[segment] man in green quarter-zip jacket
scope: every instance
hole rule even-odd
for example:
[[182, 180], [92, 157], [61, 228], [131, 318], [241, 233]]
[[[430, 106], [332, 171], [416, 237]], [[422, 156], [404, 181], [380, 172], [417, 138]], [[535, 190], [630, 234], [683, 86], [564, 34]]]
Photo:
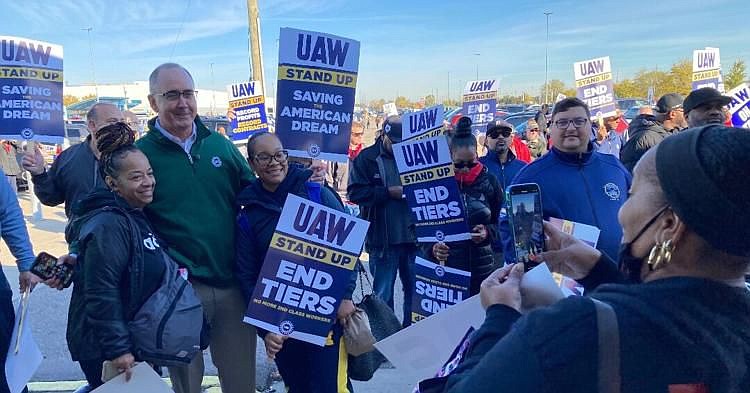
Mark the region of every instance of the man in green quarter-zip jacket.
[[[145, 210], [147, 216], [167, 246], [168, 252], [180, 266], [186, 268], [191, 282], [201, 300], [212, 330], [210, 347], [213, 361], [217, 367], [223, 393], [243, 393], [255, 391], [255, 359], [256, 339], [254, 327], [243, 323], [245, 303], [233, 273], [235, 244], [234, 225], [236, 214], [235, 196], [254, 178], [247, 162], [231, 141], [205, 127], [197, 115], [196, 93], [192, 77], [188, 71], [178, 64], [168, 63], [159, 66], [152, 73], [149, 80], [150, 91], [149, 102], [157, 117], [149, 121], [147, 134], [137, 141], [137, 145], [149, 159], [157, 183], [153, 201]], [[170, 377], [176, 393], [200, 393], [204, 367], [202, 356], [197, 356], [188, 367], [170, 367]]]

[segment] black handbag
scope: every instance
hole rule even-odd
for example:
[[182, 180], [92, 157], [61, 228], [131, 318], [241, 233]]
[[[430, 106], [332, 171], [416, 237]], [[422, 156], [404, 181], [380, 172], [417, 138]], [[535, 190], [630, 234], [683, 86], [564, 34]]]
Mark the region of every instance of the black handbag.
[[[372, 333], [376, 340], [379, 341], [399, 331], [401, 327], [401, 325], [393, 311], [387, 304], [376, 295], [372, 293], [365, 295], [364, 290], [364, 284], [366, 281], [371, 289], [372, 284], [367, 273], [361, 263], [357, 263], [359, 275], [358, 279], [361, 292], [361, 301], [355, 305], [364, 311], [367, 315]], [[375, 350], [356, 356], [349, 355], [348, 360], [348, 375], [352, 380], [363, 381], [369, 381], [380, 366], [386, 359], [376, 348]]]

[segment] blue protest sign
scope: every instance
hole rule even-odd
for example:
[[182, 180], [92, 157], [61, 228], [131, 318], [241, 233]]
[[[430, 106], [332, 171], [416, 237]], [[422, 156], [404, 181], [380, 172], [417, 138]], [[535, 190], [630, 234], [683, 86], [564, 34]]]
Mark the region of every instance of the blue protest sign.
[[484, 133], [487, 123], [494, 120], [497, 103], [497, 92], [498, 88], [496, 80], [481, 80], [477, 81], [469, 81], [465, 86], [463, 97], [462, 115], [470, 117], [472, 121], [472, 132], [475, 134]]
[[720, 88], [721, 71], [720, 52], [719, 48], [713, 48], [707, 47], [702, 50], [695, 50], [693, 53], [693, 63], [692, 90], [696, 90], [705, 87], [710, 87], [716, 89]]
[[414, 293], [412, 300], [411, 322], [417, 322], [441, 311], [453, 305], [461, 302], [469, 297], [470, 277], [470, 272], [433, 263], [420, 257], [416, 257], [414, 266], [415, 278]]
[[325, 344], [328, 333], [335, 321], [338, 307], [351, 278], [363, 245], [369, 223], [344, 213], [290, 194], [287, 198], [282, 211], [249, 305], [245, 313], [244, 322], [272, 332], [321, 346]]
[[616, 115], [616, 106], [610, 59], [608, 56], [574, 63], [574, 69], [576, 89], [576, 96], [587, 104], [590, 110], [592, 119], [599, 116], [606, 117]]
[[49, 143], [62, 143], [64, 138], [64, 122], [62, 98], [63, 88], [63, 51], [62, 46], [24, 38], [5, 36], [0, 36], [0, 139], [31, 140]]
[[742, 83], [727, 94], [733, 100], [729, 103], [728, 108], [731, 114], [732, 123], [734, 127], [745, 128], [750, 128], [750, 88], [746, 83]]
[[416, 235], [419, 242], [457, 241], [470, 239], [469, 229], [461, 196], [455, 176], [449, 148], [445, 136], [439, 136], [434, 138], [413, 140], [393, 145], [393, 151], [407, 203], [412, 213], [412, 219], [416, 228]]
[[419, 139], [435, 137], [442, 133], [443, 119], [444, 110], [442, 105], [432, 106], [421, 111], [406, 113], [402, 116], [402, 127], [403, 133], [402, 137], [404, 141], [414, 139]]
[[246, 142], [253, 133], [268, 131], [268, 127], [267, 116], [265, 106], [265, 99], [262, 89], [261, 83], [256, 81], [237, 83], [227, 86], [228, 98], [229, 100], [228, 107], [232, 116], [230, 116], [231, 140], [236, 143]]
[[349, 144], [356, 89], [360, 45], [358, 41], [327, 34], [286, 28], [282, 28], [280, 33], [276, 115], [276, 133], [291, 156], [347, 162]]

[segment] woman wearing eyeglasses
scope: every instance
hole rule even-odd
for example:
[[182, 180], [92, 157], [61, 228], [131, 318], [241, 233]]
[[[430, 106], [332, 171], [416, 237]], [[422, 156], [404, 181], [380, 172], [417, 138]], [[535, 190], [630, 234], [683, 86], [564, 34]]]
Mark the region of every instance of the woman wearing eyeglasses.
[[455, 176], [460, 189], [471, 233], [471, 240], [447, 243], [427, 243], [422, 245], [423, 252], [431, 259], [447, 266], [471, 272], [470, 295], [479, 293], [481, 282], [492, 272], [494, 265], [494, 256], [492, 245], [497, 236], [497, 220], [503, 201], [502, 189], [496, 177], [479, 161], [477, 151], [477, 141], [471, 130], [471, 120], [467, 117], [462, 117], [458, 122], [450, 140], [450, 148], [455, 170]]
[[[322, 205], [341, 211], [345, 210], [332, 190], [310, 180], [313, 171], [288, 164], [288, 154], [275, 134], [264, 132], [253, 135], [247, 142], [248, 161], [258, 177], [238, 195], [238, 204], [242, 207], [237, 219], [236, 242], [236, 272], [246, 303], [250, 301], [283, 206], [289, 194], [316, 201], [318, 194]], [[342, 338], [343, 328], [349, 315], [355, 311], [351, 296], [356, 284], [356, 273], [354, 273], [337, 313], [337, 320], [329, 334], [329, 339], [323, 347], [297, 340], [258, 328], [258, 334], [264, 341], [268, 356], [275, 361], [289, 393], [324, 392], [351, 392], [352, 388], [347, 376], [347, 358]]]

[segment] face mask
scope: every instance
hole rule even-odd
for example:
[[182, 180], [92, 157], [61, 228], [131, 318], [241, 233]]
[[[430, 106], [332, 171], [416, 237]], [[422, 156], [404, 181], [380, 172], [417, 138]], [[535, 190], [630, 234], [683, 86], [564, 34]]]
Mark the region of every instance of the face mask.
[[637, 257], [633, 256], [631, 251], [632, 245], [656, 220], [669, 206], [664, 206], [648, 221], [631, 241], [623, 243], [620, 246], [618, 256], [618, 264], [621, 270], [627, 277], [629, 282], [638, 283], [642, 282], [641, 275], [641, 270], [643, 263], [644, 257]]

